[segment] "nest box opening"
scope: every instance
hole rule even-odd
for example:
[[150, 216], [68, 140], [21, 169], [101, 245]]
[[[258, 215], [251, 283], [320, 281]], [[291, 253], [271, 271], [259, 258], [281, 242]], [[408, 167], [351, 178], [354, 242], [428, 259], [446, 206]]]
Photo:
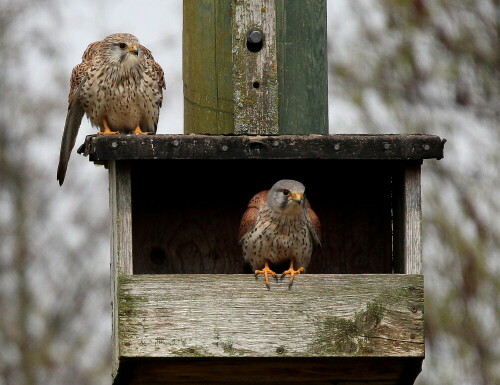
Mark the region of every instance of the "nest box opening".
[[307, 273], [393, 273], [393, 256], [392, 215], [394, 203], [393, 178], [401, 169], [399, 162], [298, 159], [185, 160], [138, 160], [131, 163], [132, 200], [133, 274], [226, 273], [251, 273], [249, 267], [245, 265], [237, 238], [239, 222], [250, 198], [257, 192], [270, 188], [277, 180], [286, 178], [298, 180], [306, 186], [306, 195], [322, 222], [322, 247], [315, 249]]

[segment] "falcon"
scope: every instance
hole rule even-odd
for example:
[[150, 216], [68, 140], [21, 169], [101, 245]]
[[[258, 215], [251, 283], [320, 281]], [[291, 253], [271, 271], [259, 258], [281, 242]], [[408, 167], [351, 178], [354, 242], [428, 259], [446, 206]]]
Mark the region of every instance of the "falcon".
[[281, 279], [289, 275], [289, 288], [292, 284], [295, 276], [306, 270], [310, 261], [314, 245], [320, 246], [321, 229], [319, 219], [306, 198], [304, 185], [298, 181], [284, 179], [275, 183], [270, 190], [261, 191], [252, 197], [241, 219], [239, 230], [239, 241], [242, 247], [244, 260], [250, 264], [256, 276], [263, 274], [267, 288], [270, 288], [269, 275], [278, 278], [270, 266], [289, 262], [289, 268], [282, 273]]
[[83, 53], [82, 62], [73, 68], [70, 81], [70, 90], [68, 98], [68, 110], [61, 145], [57, 179], [62, 186], [71, 152], [74, 146], [83, 115], [87, 116], [92, 125], [99, 128], [98, 134], [107, 134], [128, 133], [139, 134], [156, 133], [165, 84], [163, 71], [160, 65], [155, 62], [150, 50], [140, 44], [136, 36], [126, 33], [108, 35], [105, 39], [90, 44]]

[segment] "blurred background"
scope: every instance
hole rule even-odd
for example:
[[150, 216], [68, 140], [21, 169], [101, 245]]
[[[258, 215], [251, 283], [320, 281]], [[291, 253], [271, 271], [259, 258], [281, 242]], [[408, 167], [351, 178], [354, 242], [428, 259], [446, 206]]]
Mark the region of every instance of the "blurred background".
[[[167, 88], [157, 133], [183, 133], [182, 57], [182, 1], [124, 1], [0, 0], [0, 385], [107, 385], [111, 383], [111, 326], [107, 171], [73, 152], [64, 186], [60, 188], [55, 177], [66, 111], [70, 74], [88, 44], [115, 32], [133, 32], [152, 52], [165, 71]], [[330, 133], [430, 133], [447, 139], [443, 161], [425, 160], [423, 167], [424, 268], [426, 292], [426, 358], [417, 384], [487, 385], [500, 383], [500, 54], [500, 2], [496, 0], [328, 0], [329, 82]], [[86, 135], [96, 133], [84, 117], [77, 142], [81, 145]]]

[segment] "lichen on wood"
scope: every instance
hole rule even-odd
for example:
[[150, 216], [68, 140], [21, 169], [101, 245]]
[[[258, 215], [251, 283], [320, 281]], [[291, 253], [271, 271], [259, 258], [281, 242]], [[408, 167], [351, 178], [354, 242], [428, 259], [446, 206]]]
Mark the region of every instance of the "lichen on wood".
[[120, 356], [125, 357], [213, 357], [329, 357], [358, 356], [423, 357], [423, 300], [422, 275], [349, 275], [309, 274], [298, 276], [291, 291], [286, 282], [274, 284], [269, 292], [250, 275], [230, 275], [182, 274], [178, 275], [155, 275], [121, 276], [119, 283], [119, 322]]

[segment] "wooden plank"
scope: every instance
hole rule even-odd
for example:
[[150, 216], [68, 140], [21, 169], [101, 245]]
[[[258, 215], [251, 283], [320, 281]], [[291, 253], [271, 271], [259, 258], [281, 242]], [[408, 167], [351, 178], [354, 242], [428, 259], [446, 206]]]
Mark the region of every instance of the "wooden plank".
[[189, 274], [185, 275], [147, 275], [121, 276], [119, 284], [119, 341], [121, 357], [373, 357], [424, 357], [423, 328], [423, 278], [419, 275], [305, 275], [297, 277], [290, 291], [286, 281], [272, 283], [271, 290], [267, 290], [261, 279], [256, 282], [252, 274], [238, 275], [220, 275]]
[[420, 164], [410, 163], [400, 171], [399, 176], [394, 179], [395, 187], [394, 200], [395, 198], [394, 215], [394, 245], [395, 270], [397, 273], [414, 274], [422, 274], [422, 240], [421, 233], [422, 223], [421, 200], [421, 168]]
[[380, 358], [376, 357], [352, 358], [337, 357], [329, 358], [247, 358], [198, 358], [130, 359], [121, 361], [120, 372], [115, 385], [153, 385], [176, 384], [252, 384], [265, 385], [269, 384], [314, 385], [340, 384], [391, 385], [405, 385], [412, 384], [421, 369], [422, 358]]
[[[233, 46], [231, 33], [232, 23], [232, 0], [215, 0], [216, 24], [216, 52], [217, 86], [217, 99], [218, 103], [217, 114], [217, 134], [229, 134], [234, 132], [233, 103], [233, 91], [232, 74], [233, 64], [231, 59]], [[197, 131], [199, 134], [203, 131]]]
[[278, 69], [279, 89], [279, 134], [328, 134], [328, 84], [326, 0], [276, 0], [277, 36]]
[[[278, 134], [278, 85], [276, 43], [276, 23], [275, 0], [256, 0], [252, 1], [237, 0], [233, 1], [233, 76], [234, 96], [233, 100], [234, 116], [234, 134]], [[247, 40], [248, 34], [253, 30], [259, 31], [262, 41], [262, 47], [254, 49], [248, 48]]]
[[111, 255], [113, 259], [113, 265], [118, 274], [132, 274], [132, 243], [131, 194], [130, 163], [121, 161], [113, 161], [109, 163], [109, 185], [110, 199], [111, 221]]
[[132, 233], [130, 167], [128, 162], [120, 161], [111, 161], [109, 164], [109, 199], [111, 215], [110, 219], [111, 251], [111, 273], [113, 317], [112, 331], [113, 353], [112, 374], [115, 375], [118, 367], [119, 347], [118, 345], [119, 341], [117, 333], [118, 327], [118, 285], [117, 281], [119, 275], [132, 274]]
[[89, 135], [86, 139], [83, 153], [92, 161], [139, 159], [361, 159], [402, 160], [441, 159], [443, 155], [444, 140], [432, 135], [290, 135], [268, 136], [227, 136], [205, 135]]
[[231, 53], [231, 0], [184, 0], [183, 5], [183, 71], [184, 93], [184, 130], [185, 134], [194, 133], [220, 134], [233, 132], [232, 114]]

